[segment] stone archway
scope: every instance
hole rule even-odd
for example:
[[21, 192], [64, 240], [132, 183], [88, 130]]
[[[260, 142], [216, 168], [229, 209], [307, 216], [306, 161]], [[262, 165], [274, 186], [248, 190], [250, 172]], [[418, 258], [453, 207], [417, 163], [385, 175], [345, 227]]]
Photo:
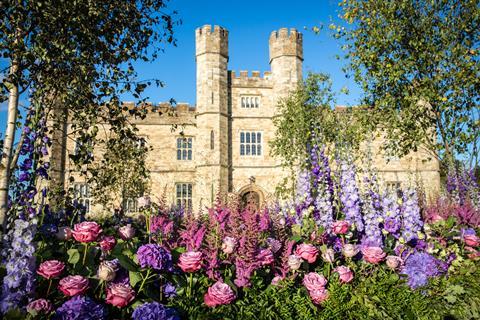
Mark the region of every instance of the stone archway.
[[238, 193], [240, 198], [241, 209], [248, 209], [251, 211], [258, 211], [262, 208], [264, 201], [264, 194], [262, 190], [258, 186], [253, 183], [250, 184], [240, 189]]

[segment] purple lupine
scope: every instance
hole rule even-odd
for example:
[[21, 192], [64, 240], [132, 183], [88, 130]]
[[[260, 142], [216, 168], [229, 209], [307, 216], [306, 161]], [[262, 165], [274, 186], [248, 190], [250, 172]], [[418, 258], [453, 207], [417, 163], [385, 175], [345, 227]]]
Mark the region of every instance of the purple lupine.
[[333, 201], [334, 192], [333, 185], [333, 181], [331, 177], [331, 171], [329, 165], [328, 159], [325, 154], [324, 149], [319, 150], [318, 146], [314, 145], [311, 151], [311, 157], [313, 180], [313, 187], [316, 191], [314, 205], [315, 205], [314, 216], [316, 223], [323, 227], [328, 231], [329, 231], [333, 222], [333, 214], [334, 210]]
[[382, 199], [383, 215], [383, 226], [384, 232], [389, 233], [395, 236], [398, 236], [398, 232], [400, 231], [402, 224], [400, 211], [399, 200], [395, 195], [391, 194], [385, 194]]
[[418, 239], [423, 225], [421, 218], [420, 208], [418, 202], [418, 196], [416, 190], [413, 188], [408, 188], [404, 193], [403, 197], [402, 214], [402, 231], [401, 238], [399, 238], [405, 242], [408, 242], [412, 240]]
[[371, 178], [365, 177], [364, 179], [365, 187], [366, 193], [365, 191], [363, 202], [363, 208], [365, 232], [362, 240], [362, 244], [368, 246], [374, 246], [383, 247], [383, 239], [380, 224], [383, 218], [382, 216], [381, 201], [380, 197], [378, 193], [378, 187], [377, 183], [376, 176], [372, 174]]
[[345, 220], [355, 227], [354, 228], [360, 232], [363, 232], [364, 228], [364, 225], [361, 213], [360, 198], [359, 190], [357, 186], [355, 174], [355, 168], [353, 164], [350, 164], [345, 161], [341, 161], [343, 162], [339, 163], [341, 169], [340, 172], [340, 200], [342, 204], [345, 215]]

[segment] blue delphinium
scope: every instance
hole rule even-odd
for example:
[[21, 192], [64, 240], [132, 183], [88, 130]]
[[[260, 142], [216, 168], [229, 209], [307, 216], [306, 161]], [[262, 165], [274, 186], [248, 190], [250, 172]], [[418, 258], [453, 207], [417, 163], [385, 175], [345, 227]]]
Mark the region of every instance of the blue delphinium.
[[97, 303], [90, 298], [86, 296], [75, 296], [67, 301], [60, 307], [56, 311], [53, 319], [58, 320], [100, 320], [107, 319], [107, 311], [105, 307]]
[[316, 193], [314, 203], [315, 209], [313, 213], [316, 223], [328, 230], [330, 230], [333, 220], [333, 214], [334, 210], [333, 201], [334, 192], [332, 179], [328, 159], [323, 149], [320, 150], [317, 145], [314, 145], [310, 153], [313, 179], [312, 187]]
[[361, 213], [360, 198], [359, 190], [357, 186], [355, 175], [355, 169], [354, 165], [349, 163], [345, 161], [339, 162], [340, 168], [340, 200], [342, 204], [345, 215], [345, 220], [355, 227], [355, 229], [361, 232], [364, 230], [364, 225]]
[[415, 252], [409, 256], [406, 260], [403, 268], [402, 269], [403, 274], [407, 275], [407, 282], [410, 287], [414, 289], [423, 286], [427, 284], [430, 278], [435, 277], [439, 275], [446, 269], [442, 266], [442, 262], [427, 253], [423, 252]]
[[399, 199], [393, 194], [385, 194], [382, 199], [383, 215], [383, 232], [391, 234], [397, 238], [402, 225]]
[[366, 176], [364, 180], [365, 184], [365, 192], [362, 203], [363, 205], [363, 212], [365, 228], [365, 232], [362, 240], [362, 244], [368, 246], [374, 246], [383, 247], [383, 238], [380, 226], [380, 224], [383, 220], [381, 202], [381, 198], [378, 192], [378, 187], [375, 175], [373, 175], [369, 178]]
[[421, 217], [420, 208], [418, 202], [418, 196], [416, 190], [413, 188], [408, 188], [404, 193], [403, 197], [402, 214], [402, 232], [400, 240], [405, 242], [409, 242], [416, 239], [423, 238], [421, 232], [423, 224]]
[[177, 313], [175, 309], [166, 307], [158, 302], [152, 302], [150, 303], [146, 303], [138, 307], [133, 311], [132, 318], [134, 320], [181, 320]]

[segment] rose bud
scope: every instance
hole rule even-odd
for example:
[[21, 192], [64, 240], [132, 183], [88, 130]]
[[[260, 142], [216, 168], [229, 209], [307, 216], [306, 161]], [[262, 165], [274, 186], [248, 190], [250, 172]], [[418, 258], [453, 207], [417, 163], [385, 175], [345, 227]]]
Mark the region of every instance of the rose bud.
[[328, 249], [327, 249], [322, 253], [322, 257], [325, 262], [333, 263], [335, 260], [334, 254], [334, 250], [330, 248]]
[[65, 226], [63, 226], [58, 228], [58, 232], [56, 233], [56, 237], [58, 240], [65, 241], [71, 239], [72, 235], [72, 231], [69, 227]]
[[135, 291], [128, 285], [119, 283], [117, 284], [112, 284], [108, 286], [107, 291], [106, 303], [107, 303], [120, 308], [127, 306], [135, 297]]
[[201, 269], [202, 263], [202, 252], [190, 251], [188, 252], [182, 253], [179, 258], [179, 262], [178, 265], [184, 272], [193, 272], [197, 271]]
[[63, 262], [56, 260], [49, 260], [40, 264], [37, 271], [38, 274], [47, 279], [55, 278], [61, 275], [64, 269], [65, 269], [65, 265]]
[[117, 267], [116, 263], [113, 263], [109, 261], [104, 261], [100, 263], [97, 273], [97, 275], [100, 280], [107, 281], [111, 281], [115, 279], [116, 275]]
[[313, 263], [316, 261], [318, 254], [318, 249], [312, 245], [303, 243], [299, 245], [298, 245], [295, 252], [295, 255], [299, 256], [303, 259], [307, 261], [309, 263]]
[[394, 270], [401, 266], [402, 262], [403, 262], [401, 258], [397, 256], [387, 256], [386, 259], [386, 263], [389, 268], [393, 270]]
[[338, 220], [333, 223], [332, 228], [333, 233], [338, 234], [336, 235], [342, 234], [346, 234], [348, 231], [350, 225], [349, 225], [348, 221], [344, 220]]
[[71, 296], [83, 294], [85, 292], [86, 292], [89, 286], [89, 280], [79, 275], [75, 275], [73, 276], [68, 276], [64, 278], [59, 281], [59, 290], [63, 292], [66, 296]]
[[104, 236], [100, 239], [99, 243], [100, 247], [103, 251], [112, 251], [116, 244], [116, 239], [112, 236]]
[[49, 314], [53, 311], [53, 306], [51, 302], [47, 300], [42, 298], [43, 299], [38, 299], [33, 301], [28, 304], [26, 308], [29, 313], [35, 316], [35, 315], [42, 314], [48, 315]]
[[222, 251], [227, 254], [230, 254], [234, 252], [235, 248], [237, 245], [237, 241], [235, 238], [231, 237], [226, 237], [223, 239], [222, 246]]
[[101, 227], [95, 222], [94, 222], [84, 221], [86, 222], [79, 223], [74, 225], [74, 229], [72, 232], [74, 238], [78, 241], [83, 243], [87, 243], [91, 242], [96, 241], [98, 237], [102, 231]]
[[124, 240], [129, 240], [133, 238], [135, 234], [135, 229], [130, 225], [132, 224], [126, 224], [128, 225], [119, 228], [118, 232], [120, 237]]
[[294, 271], [299, 269], [301, 265], [302, 261], [302, 259], [300, 256], [294, 255], [290, 255], [288, 258], [288, 265], [290, 269], [290, 270]]
[[356, 245], [352, 244], [345, 244], [342, 251], [345, 257], [351, 258], [357, 255], [359, 251], [359, 249]]
[[339, 274], [340, 281], [343, 283], [348, 283], [352, 281], [353, 279], [353, 272], [346, 266], [338, 266], [333, 270]]
[[480, 242], [480, 238], [475, 235], [469, 234], [470, 235], [465, 235], [464, 234], [463, 239], [466, 245], [473, 247], [475, 247], [479, 246]]

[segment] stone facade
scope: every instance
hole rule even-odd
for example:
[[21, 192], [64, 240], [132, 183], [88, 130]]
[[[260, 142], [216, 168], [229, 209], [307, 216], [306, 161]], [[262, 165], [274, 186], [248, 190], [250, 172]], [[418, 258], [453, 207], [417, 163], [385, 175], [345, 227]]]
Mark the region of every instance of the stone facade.
[[[269, 40], [271, 70], [263, 73], [242, 71], [238, 73], [228, 70], [228, 31], [218, 26], [205, 25], [196, 30], [196, 60], [197, 66], [196, 107], [180, 104], [173, 108], [165, 103], [151, 108], [174, 111], [174, 116], [149, 113], [144, 120], [135, 120], [139, 133], [153, 150], [148, 153], [147, 164], [151, 174], [151, 193], [156, 197], [166, 192], [167, 200], [175, 203], [177, 199], [177, 186], [188, 188], [181, 198], [190, 198], [194, 210], [211, 205], [217, 194], [238, 193], [242, 195], [249, 193], [256, 195], [256, 201], [263, 203], [272, 197], [276, 187], [286, 174], [280, 165], [280, 161], [271, 157], [269, 143], [274, 137], [275, 129], [271, 119], [276, 113], [277, 100], [296, 87], [302, 79], [302, 67], [303, 57], [302, 34], [295, 30], [283, 28], [271, 33]], [[374, 164], [385, 181], [391, 184], [404, 183], [417, 176], [431, 191], [439, 187], [439, 167], [437, 161], [426, 161], [426, 152], [416, 152], [410, 156], [387, 163], [385, 157], [375, 152]], [[373, 143], [374, 150], [382, 144], [382, 139], [375, 139]], [[73, 141], [63, 149], [68, 152], [74, 149]], [[186, 139], [187, 148], [183, 148], [182, 139]], [[175, 131], [171, 131], [174, 124], [180, 128]], [[180, 158], [186, 155], [186, 160], [177, 158], [180, 150]], [[191, 150], [187, 145], [191, 137]]]

